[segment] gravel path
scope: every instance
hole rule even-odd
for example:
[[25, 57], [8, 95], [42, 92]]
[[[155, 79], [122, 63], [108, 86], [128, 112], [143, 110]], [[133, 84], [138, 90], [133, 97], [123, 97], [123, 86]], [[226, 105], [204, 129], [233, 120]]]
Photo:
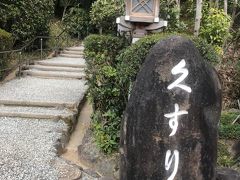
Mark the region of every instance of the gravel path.
[[51, 121], [31, 119], [5, 118], [0, 118], [0, 142], [1, 146], [0, 151], [0, 171], [1, 169], [0, 178], [2, 180], [18, 180], [22, 179], [26, 180], [41, 179], [51, 180], [58, 179], [58, 173], [56, 169], [51, 166], [51, 162], [55, 161], [56, 155], [56, 151], [55, 147], [56, 143], [61, 137], [63, 132], [67, 130], [67, 125], [62, 121], [55, 122]]
[[[27, 76], [22, 78], [15, 79], [0, 86], [0, 171], [0, 180], [52, 180], [63, 179], [68, 180], [75, 179], [79, 179], [81, 175], [81, 171], [76, 167], [68, 163], [59, 157], [57, 149], [66, 145], [68, 131], [71, 127], [69, 121], [63, 121], [65, 117], [70, 118], [74, 121], [77, 108], [80, 102], [82, 101], [87, 89], [86, 80], [70, 79], [57, 79], [47, 76], [43, 78]], [[85, 66], [85, 60], [81, 58], [66, 58], [59, 57], [44, 61], [40, 63], [48, 63], [45, 72], [54, 68], [55, 66], [60, 67], [56, 73], [63, 74], [74, 74], [74, 72], [66, 72], [63, 70], [76, 67]], [[52, 119], [56, 115], [60, 118]], [[34, 68], [34, 66], [28, 68]]]
[[73, 103], [77, 102], [82, 99], [87, 87], [85, 84], [86, 82], [83, 80], [50, 79], [46, 79], [31, 77], [24, 77], [26, 78], [16, 79], [9, 82], [0, 87], [0, 100], [19, 101], [34, 101], [41, 102], [64, 103]]

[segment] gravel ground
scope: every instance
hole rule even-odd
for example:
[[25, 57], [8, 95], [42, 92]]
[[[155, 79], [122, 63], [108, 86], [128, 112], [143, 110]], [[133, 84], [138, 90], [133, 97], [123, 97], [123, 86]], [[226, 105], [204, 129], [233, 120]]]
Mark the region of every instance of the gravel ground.
[[5, 84], [0, 87], [0, 100], [25, 101], [30, 101], [60, 103], [75, 103], [82, 99], [84, 95], [87, 88], [85, 80], [76, 80], [48, 79], [44, 79], [32, 77], [25, 77], [27, 78], [16, 79], [9, 82]]
[[[79, 169], [69, 164], [61, 159], [57, 156], [57, 149], [64, 138], [68, 130], [68, 126], [61, 119], [60, 121], [43, 119], [42, 120], [38, 119], [34, 115], [35, 119], [25, 118], [20, 118], [0, 117], [0, 180], [51, 180], [64, 179], [68, 180], [80, 178], [81, 174]], [[0, 104], [11, 104], [12, 106], [0, 105], [0, 112], [4, 113], [5, 112], [10, 114], [15, 112], [18, 113], [43, 114], [45, 115], [50, 114], [67, 115], [73, 113], [68, 110], [63, 108], [66, 104], [70, 104], [71, 108], [78, 104], [82, 100], [87, 89], [86, 82], [85, 80], [61, 79], [45, 79], [33, 77], [23, 77], [25, 78], [15, 79], [0, 86]], [[57, 57], [43, 62], [60, 64], [79, 65], [85, 65], [85, 59], [67, 58]], [[43, 104], [60, 105], [62, 108], [27, 107], [21, 105], [26, 105], [25, 101], [29, 105], [33, 104], [38, 106]]]
[[58, 170], [53, 167], [52, 164], [56, 158], [56, 151], [55, 146], [57, 143], [58, 139], [60, 139], [63, 131], [67, 131], [67, 126], [63, 121], [53, 122], [53, 121], [25, 119], [11, 118], [0, 118], [0, 142], [1, 146], [0, 151], [0, 180], [21, 180], [19, 179], [29, 180], [41, 179], [42, 180], [53, 180], [58, 179]]

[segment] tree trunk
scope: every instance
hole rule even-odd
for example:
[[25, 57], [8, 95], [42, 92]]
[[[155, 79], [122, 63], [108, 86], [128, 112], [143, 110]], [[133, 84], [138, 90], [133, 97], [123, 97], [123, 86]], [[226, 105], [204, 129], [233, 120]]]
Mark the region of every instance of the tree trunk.
[[234, 0], [233, 5], [232, 18], [230, 27], [231, 29], [233, 25], [236, 17], [237, 6], [238, 4], [238, 0]]
[[62, 22], [64, 20], [66, 12], [68, 6], [64, 6], [64, 7], [62, 18]]
[[103, 28], [101, 26], [99, 29], [99, 34], [102, 35], [103, 33]]
[[216, 0], [215, 3], [215, 8], [218, 9], [219, 7], [219, 0]]
[[180, 0], [174, 0], [176, 1], [176, 5], [178, 10], [178, 14], [177, 18], [179, 21], [180, 17], [180, 11], [181, 9], [180, 4]]
[[194, 35], [196, 36], [200, 35], [199, 34], [200, 27], [202, 15], [202, 0], [197, 0], [196, 3], [196, 15], [195, 20]]
[[227, 0], [224, 0], [224, 11], [227, 15], [228, 10], [227, 12], [228, 8], [228, 4]]
[[209, 0], [209, 7], [212, 8], [213, 4], [213, 0]]

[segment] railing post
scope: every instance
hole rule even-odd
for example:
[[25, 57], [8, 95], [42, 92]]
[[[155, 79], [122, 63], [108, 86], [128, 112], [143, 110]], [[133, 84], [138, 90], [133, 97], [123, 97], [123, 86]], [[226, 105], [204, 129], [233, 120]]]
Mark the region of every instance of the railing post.
[[41, 60], [43, 56], [43, 39], [41, 37], [40, 41], [41, 45], [40, 49], [41, 47]]
[[21, 56], [22, 52], [20, 50], [19, 55], [19, 73], [18, 74], [20, 78], [21, 75]]
[[69, 45], [69, 38], [67, 36], [67, 48]]
[[55, 56], [57, 56], [59, 48], [58, 45], [59, 41], [59, 37], [56, 37], [55, 40], [55, 48], [54, 46], [55, 52]]

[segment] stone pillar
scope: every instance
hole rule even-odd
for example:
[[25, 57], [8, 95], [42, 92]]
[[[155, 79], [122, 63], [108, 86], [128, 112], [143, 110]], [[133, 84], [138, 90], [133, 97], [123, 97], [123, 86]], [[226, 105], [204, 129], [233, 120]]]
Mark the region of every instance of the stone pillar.
[[178, 36], [175, 36], [162, 41], [154, 46], [147, 57], [138, 75], [127, 106], [122, 124], [121, 135], [121, 145], [120, 149], [121, 157], [121, 161], [120, 180], [213, 180], [216, 178], [215, 169], [217, 154], [217, 149], [218, 125], [221, 109], [221, 87], [218, 76], [215, 70], [203, 61], [201, 56], [195, 46], [191, 41]]

